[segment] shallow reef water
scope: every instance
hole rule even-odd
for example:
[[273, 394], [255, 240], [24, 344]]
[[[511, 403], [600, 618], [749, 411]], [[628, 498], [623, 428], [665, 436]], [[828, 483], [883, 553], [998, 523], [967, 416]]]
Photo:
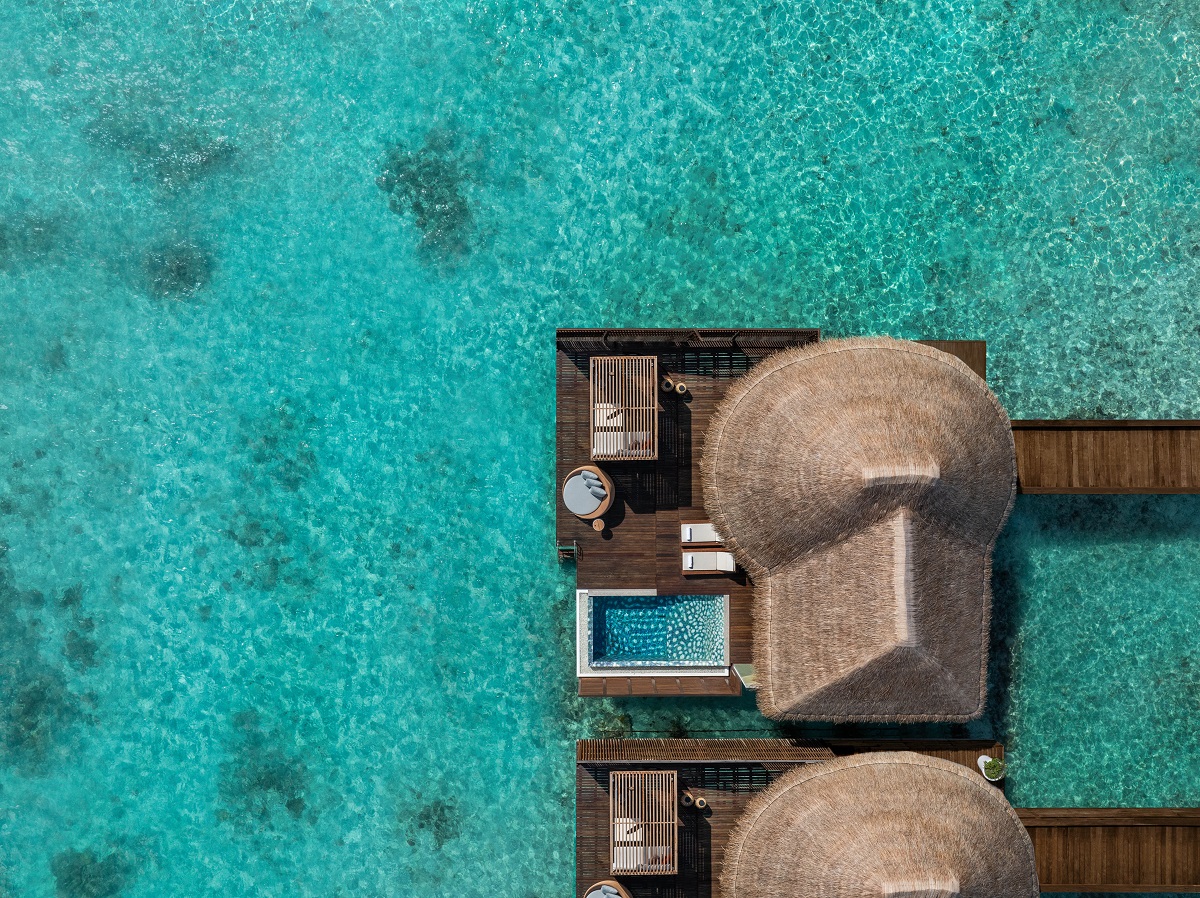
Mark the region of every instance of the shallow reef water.
[[[1200, 417], [1200, 132], [1195, 127], [1200, 6], [1183, 0], [985, 0], [730, 2], [255, 0], [65, 0], [5, 6], [0, 47], [0, 521], [0, 895], [97, 896], [565, 896], [573, 884], [573, 741], [581, 736], [827, 734], [833, 727], [776, 728], [743, 700], [584, 700], [575, 695], [573, 570], [554, 559], [553, 331], [556, 326], [814, 326], [828, 334], [987, 339], [989, 381], [1014, 417]], [[1010, 798], [1024, 805], [1197, 805], [1200, 749], [1188, 724], [1200, 709], [1200, 504], [1191, 497], [1022, 497], [996, 550], [991, 688], [984, 718], [936, 734], [1002, 736], [1011, 748]]]

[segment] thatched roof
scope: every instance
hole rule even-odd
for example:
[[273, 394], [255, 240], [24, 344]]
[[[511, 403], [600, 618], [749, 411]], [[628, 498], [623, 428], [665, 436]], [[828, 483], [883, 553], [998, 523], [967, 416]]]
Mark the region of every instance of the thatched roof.
[[729, 837], [719, 880], [722, 898], [786, 898], [819, 895], [829, 898], [1037, 898], [1039, 892], [1032, 843], [1015, 812], [999, 792], [975, 772], [952, 762], [907, 752], [853, 755], [836, 761], [802, 766], [781, 777], [748, 806]]
[[702, 463], [706, 509], [731, 550], [755, 581], [754, 650], [760, 708], [773, 718], [871, 721], [968, 720], [981, 714], [986, 691], [991, 551], [1015, 496], [1016, 464], [1009, 418], [985, 383], [957, 358], [920, 344], [882, 338], [830, 341], [779, 353], [763, 361], [732, 387], [715, 414], [706, 439]]

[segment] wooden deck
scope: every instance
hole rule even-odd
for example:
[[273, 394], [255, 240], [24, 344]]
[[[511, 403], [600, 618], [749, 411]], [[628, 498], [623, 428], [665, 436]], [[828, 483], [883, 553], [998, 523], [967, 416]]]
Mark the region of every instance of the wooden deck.
[[[681, 570], [680, 522], [708, 519], [702, 505], [700, 465], [703, 438], [713, 412], [731, 384], [765, 356], [787, 346], [806, 345], [820, 338], [817, 329], [793, 330], [629, 330], [625, 331], [559, 330], [556, 357], [556, 434], [557, 446], [556, 534], [558, 546], [575, 546], [578, 589], [654, 589], [662, 595], [714, 592], [730, 594], [730, 657], [733, 664], [751, 662], [751, 583], [745, 573], [684, 577]], [[660, 376], [669, 375], [688, 384], [686, 396], [660, 394], [659, 455], [656, 461], [602, 463], [617, 487], [615, 508], [603, 517], [609, 526], [602, 535], [566, 510], [557, 492], [570, 470], [590, 462], [589, 359], [595, 355], [656, 354]], [[732, 672], [727, 676], [683, 677], [580, 677], [578, 694], [594, 696], [691, 696], [739, 695], [741, 682]], [[982, 376], [986, 373], [986, 344], [982, 341], [929, 341], [931, 345], [959, 356]]]
[[1155, 494], [1200, 492], [1200, 421], [1124, 421], [1024, 420], [1012, 422], [1021, 492], [1036, 494]]
[[[604, 462], [604, 468], [616, 485], [616, 505], [604, 518], [609, 527], [602, 535], [568, 512], [556, 496], [558, 545], [576, 545], [577, 586], [582, 589], [655, 589], [661, 595], [715, 592], [730, 594], [730, 663], [748, 663], [751, 659], [750, 606], [752, 587], [745, 574], [683, 577], [681, 566], [680, 523], [692, 520], [706, 520], [700, 484], [700, 442], [714, 410], [731, 383], [766, 355], [788, 345], [804, 345], [818, 339], [819, 331], [638, 331], [618, 332], [560, 331], [556, 356], [557, 393], [556, 420], [558, 488], [572, 468], [589, 462], [589, 357], [633, 352], [657, 355], [660, 376], [670, 375], [687, 383], [687, 395], [660, 394], [659, 458], [648, 462]], [[741, 683], [732, 672], [727, 676], [685, 677], [589, 677], [578, 679], [580, 695], [661, 696], [740, 695]]]
[[[616, 486], [616, 503], [604, 519], [609, 526], [601, 535], [556, 502], [557, 545], [574, 548], [579, 589], [654, 589], [661, 595], [715, 592], [730, 594], [730, 657], [733, 664], [751, 662], [751, 603], [753, 586], [746, 574], [683, 577], [679, 536], [680, 522], [706, 519], [699, 466], [703, 439], [714, 411], [731, 384], [765, 356], [786, 346], [804, 345], [820, 338], [817, 330], [559, 330], [556, 357], [557, 485], [573, 468], [590, 462], [589, 358], [630, 353], [656, 356], [660, 374], [687, 383], [687, 395], [659, 394], [659, 457], [656, 461], [603, 463]], [[1025, 493], [1200, 493], [1200, 421], [1025, 421], [1012, 421], [1020, 490]], [[740, 694], [741, 682], [732, 672], [727, 676], [620, 676], [579, 678], [579, 694], [595, 696], [707, 696]], [[922, 341], [961, 358], [982, 377], [987, 377], [986, 343], [982, 341]]]
[[[679, 771], [679, 788], [701, 792], [709, 803], [709, 810], [702, 813], [690, 811], [681, 814], [679, 840], [679, 873], [671, 876], [618, 878], [634, 898], [711, 898], [715, 893], [715, 879], [719, 874], [730, 830], [752, 798], [797, 763], [815, 762], [803, 760], [777, 760], [777, 755], [795, 750], [798, 744], [785, 740], [645, 740], [682, 743], [673, 753], [682, 757], [698, 753], [717, 759], [726, 754], [740, 758], [737, 762], [671, 760], [672, 750], [655, 750], [655, 760], [641, 762], [649, 769], [666, 766]], [[582, 898], [590, 885], [612, 876], [609, 872], [608, 801], [608, 773], [619, 763], [633, 763], [631, 758], [623, 762], [577, 763], [576, 802], [576, 839], [577, 897]], [[975, 760], [981, 752], [1003, 759], [1003, 746], [987, 742], [896, 742], [887, 743], [889, 750], [914, 750], [957, 761], [976, 771]], [[873, 742], [825, 742], [827, 753], [843, 754], [872, 750]], [[580, 743], [576, 756], [592, 756], [603, 752], [593, 743]]]

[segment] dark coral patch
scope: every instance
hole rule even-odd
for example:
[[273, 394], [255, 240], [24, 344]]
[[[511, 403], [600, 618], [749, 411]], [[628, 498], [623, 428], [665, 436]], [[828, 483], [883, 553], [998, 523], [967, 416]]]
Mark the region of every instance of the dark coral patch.
[[305, 762], [286, 750], [281, 733], [264, 730], [257, 711], [247, 710], [235, 715], [233, 721], [235, 733], [230, 745], [231, 756], [221, 767], [220, 793], [225, 810], [217, 815], [223, 819], [236, 821], [257, 829], [274, 829], [277, 823], [287, 819], [300, 820], [309, 806], [307, 799], [310, 789], [310, 777]]
[[128, 860], [118, 851], [101, 857], [91, 850], [81, 851], [69, 850], [57, 853], [51, 861], [51, 871], [55, 879], [57, 898], [111, 898], [120, 894], [131, 883], [134, 871]]
[[43, 659], [44, 626], [40, 617], [54, 611], [39, 591], [17, 589], [4, 558], [7, 549], [0, 544], [0, 660], [0, 757], [25, 774], [42, 773], [51, 761], [65, 752], [70, 731], [77, 723], [93, 721], [81, 698], [69, 689], [63, 672]]
[[147, 250], [143, 258], [143, 269], [147, 288], [152, 295], [161, 298], [176, 298], [190, 295], [206, 287], [211, 280], [214, 266], [212, 257], [209, 253], [189, 242], [181, 241], [159, 244]]
[[80, 622], [78, 629], [69, 631], [65, 637], [63, 653], [72, 666], [78, 670], [85, 670], [96, 666], [97, 642], [88, 635], [94, 628], [93, 622], [89, 619], [85, 619]]
[[242, 511], [238, 511], [232, 517], [224, 534], [240, 546], [249, 549], [286, 545], [289, 541], [287, 534], [280, 528], [267, 526], [260, 520]]
[[0, 213], [0, 271], [20, 262], [38, 262], [61, 257], [60, 247], [64, 240], [64, 222], [62, 218], [38, 213], [20, 212]]
[[422, 805], [416, 812], [408, 816], [406, 828], [407, 843], [414, 847], [422, 838], [432, 842], [435, 849], [441, 850], [445, 844], [461, 835], [463, 827], [463, 813], [455, 800], [439, 798]]
[[414, 224], [422, 233], [420, 258], [425, 262], [452, 263], [469, 254], [474, 230], [474, 217], [464, 192], [467, 179], [465, 169], [450, 153], [444, 142], [428, 139], [423, 147], [415, 151], [410, 151], [400, 144], [389, 152], [382, 171], [376, 182], [379, 188], [390, 195], [389, 206], [395, 213], [404, 215], [411, 214]]
[[82, 604], [83, 592], [83, 588], [82, 584], [75, 584], [64, 591], [59, 603], [62, 608], [77, 608]]
[[287, 550], [290, 539], [281, 522], [274, 520], [264, 521], [240, 509], [231, 518], [223, 534], [247, 552], [246, 564], [234, 571], [234, 579], [259, 590], [268, 591], [274, 590], [282, 583], [290, 586], [311, 587], [311, 578], [297, 560], [297, 552]]
[[232, 141], [224, 135], [214, 134], [208, 129], [158, 115], [142, 116], [123, 111], [114, 106], [106, 106], [85, 130], [85, 137], [95, 146], [120, 150], [128, 154], [137, 175], [151, 174], [160, 187], [170, 190], [189, 186], [226, 167], [236, 155], [236, 149]]
[[7, 719], [3, 734], [4, 748], [17, 757], [35, 762], [45, 759], [63, 733], [82, 717], [77, 697], [71, 693], [60, 673], [44, 665], [20, 677], [9, 694]]
[[249, 456], [257, 468], [266, 472], [287, 491], [296, 492], [318, 472], [317, 456], [309, 440], [323, 425], [323, 420], [285, 398], [265, 419], [250, 426], [257, 432], [246, 440]]

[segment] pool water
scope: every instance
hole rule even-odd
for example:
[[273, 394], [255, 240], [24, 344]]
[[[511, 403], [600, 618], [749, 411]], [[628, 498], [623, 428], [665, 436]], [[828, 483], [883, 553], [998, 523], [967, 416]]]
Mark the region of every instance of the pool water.
[[596, 667], [647, 666], [722, 666], [727, 664], [726, 637], [727, 596], [721, 595], [632, 596], [592, 595], [591, 600], [591, 664]]
[[[845, 0], [829, 2], [532, 0], [61, 0], [6, 4], [0, 45], [0, 537], [0, 894], [30, 898], [189, 896], [564, 896], [573, 883], [573, 740], [583, 736], [776, 733], [746, 697], [738, 701], [581, 699], [575, 692], [573, 570], [554, 554], [554, 326], [813, 326], [828, 334], [987, 339], [989, 380], [1014, 417], [1200, 417], [1200, 129], [1200, 5], [1182, 0]], [[1013, 746], [1010, 794], [1021, 804], [1200, 804], [1196, 646], [1200, 625], [1200, 500], [1020, 498], [997, 552], [992, 698], [987, 717], [961, 732], [1002, 736]]]

